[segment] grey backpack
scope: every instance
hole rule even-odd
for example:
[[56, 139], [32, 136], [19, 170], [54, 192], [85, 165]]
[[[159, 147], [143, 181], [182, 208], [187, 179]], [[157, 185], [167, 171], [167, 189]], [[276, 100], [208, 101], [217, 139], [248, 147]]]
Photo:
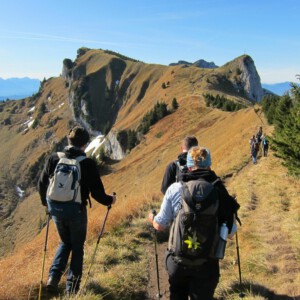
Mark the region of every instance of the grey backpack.
[[80, 162], [86, 158], [85, 156], [79, 156], [73, 159], [66, 157], [65, 153], [61, 152], [58, 152], [59, 160], [53, 174], [50, 178], [50, 182], [47, 191], [46, 197], [51, 200], [62, 202], [66, 202], [73, 201], [81, 203], [81, 194], [80, 185], [81, 175]]
[[173, 255], [174, 260], [183, 265], [198, 266], [202, 264], [208, 260], [208, 258], [213, 258], [219, 237], [218, 230], [219, 229], [218, 222], [219, 195], [218, 191], [214, 185], [219, 179], [212, 183], [207, 182], [203, 179], [193, 180], [186, 183], [182, 182], [181, 200], [181, 206], [171, 226], [169, 238], [168, 249]]

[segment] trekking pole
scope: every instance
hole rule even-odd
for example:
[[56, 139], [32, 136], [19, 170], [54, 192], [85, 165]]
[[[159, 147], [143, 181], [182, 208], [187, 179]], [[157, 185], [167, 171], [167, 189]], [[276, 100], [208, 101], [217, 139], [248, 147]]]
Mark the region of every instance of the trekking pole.
[[111, 206], [110, 204], [107, 208], [107, 211], [103, 222], [102, 227], [98, 236], [97, 243], [96, 241], [96, 246], [93, 253], [88, 270], [85, 280], [83, 284], [78, 293], [76, 298], [80, 295], [82, 290], [84, 289], [90, 274], [91, 268], [94, 262], [95, 257], [98, 247], [100, 240], [103, 234], [104, 229], [109, 212], [110, 208], [111, 210]]
[[240, 259], [239, 248], [238, 239], [238, 235], [237, 230], [235, 234], [236, 236], [236, 242], [237, 256], [238, 262], [239, 278], [240, 290], [239, 297], [242, 298], [246, 295], [242, 292], [242, 284], [241, 267]]
[[[157, 283], [158, 293], [156, 296], [156, 298], [161, 298], [162, 296], [160, 292], [160, 288], [159, 275], [158, 260], [157, 243], [157, 231], [154, 227], [154, 234], [155, 250], [156, 266], [157, 279]], [[153, 220], [156, 214], [156, 211], [153, 209], [152, 208], [151, 212], [153, 215]]]
[[42, 264], [41, 277], [39, 291], [38, 300], [41, 300], [42, 294], [43, 278], [44, 272], [45, 260], [47, 247], [48, 235], [49, 229], [49, 225], [51, 217], [51, 216], [48, 210], [47, 211], [46, 213], [47, 215], [46, 232], [46, 236], [44, 245], [43, 258]]

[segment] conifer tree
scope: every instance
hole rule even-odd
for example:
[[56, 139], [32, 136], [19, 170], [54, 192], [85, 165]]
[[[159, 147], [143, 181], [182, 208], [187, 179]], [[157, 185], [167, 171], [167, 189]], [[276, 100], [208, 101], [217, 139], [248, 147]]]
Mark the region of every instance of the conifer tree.
[[281, 157], [284, 161], [284, 165], [288, 167], [290, 173], [298, 177], [300, 176], [300, 87], [292, 84], [291, 92], [281, 97], [276, 106], [273, 120], [275, 125], [275, 131], [273, 140], [274, 144], [273, 146], [276, 152], [277, 156]]

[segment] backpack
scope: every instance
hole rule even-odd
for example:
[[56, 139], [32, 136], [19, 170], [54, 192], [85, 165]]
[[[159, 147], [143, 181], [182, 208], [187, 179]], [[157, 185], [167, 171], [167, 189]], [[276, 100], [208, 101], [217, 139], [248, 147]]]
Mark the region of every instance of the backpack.
[[254, 147], [255, 151], [257, 151], [258, 153], [259, 149], [259, 143], [257, 142], [255, 142]]
[[214, 258], [214, 255], [219, 237], [218, 215], [219, 201], [219, 195], [218, 191], [214, 185], [219, 179], [212, 183], [207, 182], [203, 179], [196, 180], [192, 180], [186, 183], [182, 181], [181, 202], [181, 206], [171, 226], [168, 244], [168, 249], [173, 255], [174, 260], [181, 264], [189, 266], [200, 266], [210, 258]]
[[86, 158], [85, 156], [79, 156], [73, 159], [66, 157], [65, 153], [61, 152], [57, 153], [59, 160], [56, 166], [53, 174], [50, 178], [49, 187], [48, 185], [46, 197], [51, 200], [62, 202], [67, 202], [72, 201], [76, 202], [81, 203], [81, 196], [80, 183], [81, 177], [80, 162]]
[[174, 163], [176, 166], [176, 182], [178, 182], [182, 180], [182, 174], [186, 172], [188, 169], [185, 164], [186, 164], [186, 161], [184, 165], [182, 165], [178, 159], [174, 161]]

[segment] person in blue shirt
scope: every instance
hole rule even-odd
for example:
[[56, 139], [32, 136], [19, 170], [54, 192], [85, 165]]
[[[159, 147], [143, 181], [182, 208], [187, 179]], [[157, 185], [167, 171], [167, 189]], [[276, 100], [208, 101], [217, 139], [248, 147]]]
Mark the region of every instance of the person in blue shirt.
[[[188, 300], [190, 296], [190, 300], [209, 300], [213, 299], [213, 295], [219, 281], [219, 263], [217, 259], [209, 259], [201, 266], [194, 267], [182, 265], [174, 260], [172, 252], [167, 251], [166, 260], [166, 264], [169, 280], [170, 300]], [[182, 200], [181, 194], [182, 186], [182, 182], [176, 182], [169, 187], [166, 192], [158, 214], [154, 217], [153, 212], [149, 212], [148, 219], [155, 229], [159, 231], [166, 230], [175, 218], [181, 206]], [[188, 152], [186, 165], [188, 170], [181, 180], [185, 182], [192, 180], [196, 180], [201, 178], [209, 182], [215, 182], [218, 178], [214, 171], [210, 170], [211, 162], [210, 153], [204, 148], [197, 146], [191, 148]], [[227, 191], [220, 179], [216, 184], [220, 199], [219, 203], [218, 220], [219, 224], [226, 223], [231, 234], [235, 232], [234, 216], [239, 207], [236, 201]]]

